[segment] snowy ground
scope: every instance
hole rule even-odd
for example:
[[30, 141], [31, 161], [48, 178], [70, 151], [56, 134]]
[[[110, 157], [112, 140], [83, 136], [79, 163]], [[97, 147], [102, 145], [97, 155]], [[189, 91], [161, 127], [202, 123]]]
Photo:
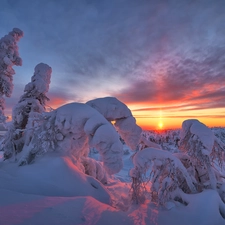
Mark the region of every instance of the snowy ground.
[[[130, 189], [130, 182], [129, 171], [133, 166], [131, 158], [131, 152], [127, 149], [123, 157], [124, 165], [123, 169], [115, 176], [110, 177], [108, 184], [104, 186], [91, 177], [82, 174], [70, 158], [51, 153], [43, 157], [37, 159], [35, 163], [27, 166], [19, 167], [14, 163], [8, 163], [2, 162], [2, 153], [0, 157], [0, 225], [76, 225], [80, 224], [89, 225], [116, 225], [191, 225], [195, 224], [202, 225], [224, 225], [225, 221], [220, 212], [221, 207], [225, 209], [225, 206], [216, 192], [212, 190], [205, 191], [199, 194], [193, 195], [188, 195], [189, 204], [186, 206], [180, 204], [168, 203], [168, 208], [159, 207], [155, 205], [148, 200], [142, 205], [130, 205], [129, 195]], [[174, 152], [178, 151], [173, 144], [169, 143], [164, 146]], [[99, 155], [96, 153], [91, 153], [91, 157], [98, 159]]]

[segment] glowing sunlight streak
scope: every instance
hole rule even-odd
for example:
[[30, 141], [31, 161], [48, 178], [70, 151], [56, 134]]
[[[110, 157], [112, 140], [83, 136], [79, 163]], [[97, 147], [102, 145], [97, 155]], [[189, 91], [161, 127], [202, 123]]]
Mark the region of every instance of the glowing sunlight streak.
[[162, 115], [162, 110], [160, 109], [159, 115], [160, 114], [159, 118], [158, 127], [160, 130], [163, 128]]
[[158, 124], [159, 129], [162, 129], [163, 127], [163, 122], [161, 120]]

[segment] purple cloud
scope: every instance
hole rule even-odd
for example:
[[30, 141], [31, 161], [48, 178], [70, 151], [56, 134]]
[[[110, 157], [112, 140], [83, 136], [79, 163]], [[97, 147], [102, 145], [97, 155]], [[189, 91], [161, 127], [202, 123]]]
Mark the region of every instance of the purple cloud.
[[[224, 0], [213, 1], [209, 0], [199, 1], [173, 0], [166, 1], [160, 0], [149, 1], [145, 0], [116, 0], [112, 1], [94, 0], [70, 0], [60, 1], [48, 0], [30, 1], [28, 5], [26, 0], [16, 1], [5, 1], [1, 2], [0, 23], [0, 36], [6, 35], [13, 27], [19, 27], [25, 32], [20, 44], [20, 54], [23, 60], [23, 65], [20, 69], [16, 69], [14, 93], [11, 100], [7, 100], [9, 108], [16, 102], [16, 98], [22, 94], [24, 86], [30, 79], [33, 73], [33, 69], [38, 63], [43, 62], [51, 66], [53, 70], [49, 94], [65, 101], [86, 101], [90, 98], [112, 95], [129, 104], [139, 102], [151, 106], [170, 107], [174, 109], [181, 110], [179, 105], [184, 104], [194, 109], [199, 108], [205, 108], [224, 107], [225, 55], [225, 31], [224, 26], [225, 22], [224, 11], [225, 4]], [[60, 87], [60, 91], [55, 91], [55, 87]]]

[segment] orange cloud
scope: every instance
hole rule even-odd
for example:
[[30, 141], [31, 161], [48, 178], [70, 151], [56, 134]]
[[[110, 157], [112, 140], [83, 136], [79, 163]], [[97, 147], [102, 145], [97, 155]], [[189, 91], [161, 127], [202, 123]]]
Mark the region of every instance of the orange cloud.
[[50, 101], [49, 100], [48, 105], [53, 109], [55, 109], [67, 103], [66, 99], [65, 99], [58, 97], [52, 97]]

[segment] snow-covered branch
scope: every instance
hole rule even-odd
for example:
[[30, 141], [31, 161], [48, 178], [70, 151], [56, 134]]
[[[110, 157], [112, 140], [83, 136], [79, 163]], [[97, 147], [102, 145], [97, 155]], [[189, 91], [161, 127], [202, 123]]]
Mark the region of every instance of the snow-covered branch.
[[129, 108], [123, 103], [117, 99], [113, 97], [107, 97], [103, 98], [100, 98], [89, 101], [85, 104], [89, 105], [94, 108], [98, 111], [109, 121], [115, 121], [115, 124], [114, 124], [122, 138], [129, 147], [133, 150], [135, 150], [139, 142], [141, 133], [142, 131], [140, 127], [136, 124], [136, 121], [131, 112]]
[[[196, 193], [196, 189], [194, 185], [193, 186], [193, 181], [188, 173], [186, 169], [179, 159], [176, 157], [171, 153], [167, 151], [162, 150], [153, 148], [146, 148], [136, 154], [133, 159], [134, 166], [139, 170], [143, 172], [147, 172], [146, 171], [153, 163], [157, 167], [165, 166], [165, 162], [169, 160], [170, 163], [175, 170], [173, 171], [177, 174], [171, 174], [174, 176], [182, 176], [185, 180], [189, 189], [192, 193]], [[131, 177], [132, 175], [132, 170], [131, 172]]]

